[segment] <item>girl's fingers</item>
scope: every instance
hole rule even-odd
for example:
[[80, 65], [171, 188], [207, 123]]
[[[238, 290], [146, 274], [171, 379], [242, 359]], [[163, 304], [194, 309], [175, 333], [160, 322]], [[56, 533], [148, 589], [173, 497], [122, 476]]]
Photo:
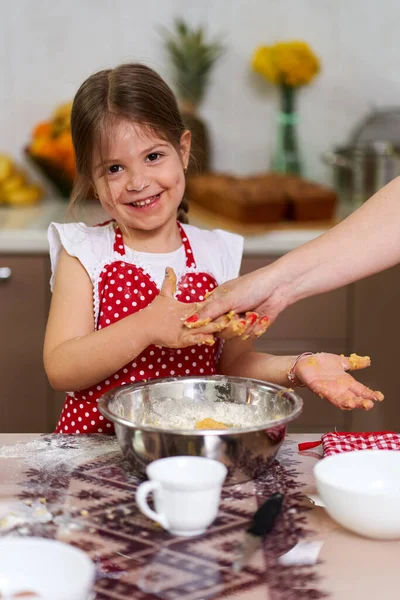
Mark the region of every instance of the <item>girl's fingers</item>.
[[235, 338], [244, 334], [246, 330], [247, 324], [246, 320], [238, 316], [240, 315], [235, 315], [233, 318], [224, 329], [218, 336], [222, 339], [226, 340], [230, 339]]
[[353, 353], [348, 357], [342, 356], [343, 360], [343, 368], [346, 370], [357, 370], [365, 368], [370, 366], [371, 362], [370, 357], [366, 356], [363, 357]]
[[253, 328], [257, 320], [258, 316], [256, 313], [250, 312], [243, 315], [234, 315], [229, 323], [220, 335], [219, 337], [225, 339], [229, 339], [239, 337], [244, 340], [248, 339], [252, 334]]
[[322, 398], [324, 398], [337, 407], [343, 410], [351, 410], [357, 408], [362, 408], [365, 410], [370, 410], [374, 405], [373, 400], [383, 400], [383, 395], [379, 392], [375, 392], [364, 386], [360, 383], [354, 380], [354, 383], [346, 389], [339, 392], [333, 388], [330, 387], [330, 383], [328, 380], [313, 382], [312, 386], [309, 387]]
[[187, 346], [196, 345], [198, 344], [212, 346], [215, 344], [215, 339], [213, 335], [205, 334], [194, 333], [190, 333], [187, 337], [184, 338], [184, 345]]
[[232, 310], [231, 312], [221, 316], [214, 320], [208, 319], [200, 319], [197, 314], [193, 315], [189, 317], [184, 320], [184, 326], [189, 329], [195, 329], [209, 325], [209, 332], [221, 331], [226, 328], [230, 321], [234, 318], [235, 314]]
[[236, 337], [240, 337], [245, 340], [251, 337], [258, 337], [264, 333], [270, 324], [268, 317], [264, 317], [258, 318], [257, 313], [252, 312], [248, 312], [244, 315], [238, 315], [236, 314], [232, 317], [230, 322], [219, 336], [224, 339], [230, 339]]
[[373, 390], [365, 386], [361, 383], [355, 380], [354, 379], [354, 383], [350, 386], [350, 390], [357, 396], [363, 399], [374, 400], [379, 402], [383, 400], [385, 396], [381, 392]]
[[160, 292], [162, 294], [170, 298], [173, 298], [176, 291], [177, 280], [176, 275], [173, 269], [168, 266], [165, 271], [165, 275]]
[[374, 407], [374, 403], [373, 400], [364, 397], [360, 397], [359, 395], [355, 396], [355, 408], [362, 408], [367, 411]]
[[204, 333], [216, 333], [221, 339], [230, 339], [236, 337], [241, 337], [244, 341], [250, 337], [258, 337], [264, 333], [270, 324], [270, 320], [266, 316], [259, 318], [257, 313], [253, 312], [248, 312], [243, 315], [238, 315], [233, 310], [212, 321], [208, 319], [201, 319], [197, 313], [191, 315], [183, 319], [183, 323], [186, 328], [191, 329], [202, 328]]
[[362, 408], [367, 411], [373, 408], [374, 407], [374, 403], [372, 400], [368, 400], [364, 399], [361, 403]]
[[350, 410], [356, 407], [356, 396], [352, 391], [346, 388], [341, 391], [336, 386], [332, 386], [332, 380], [324, 380], [318, 379], [309, 384], [308, 387], [315, 393], [328, 401], [335, 406], [343, 410]]
[[211, 319], [207, 318], [208, 319], [200, 319], [198, 315], [194, 314], [187, 318], [184, 317], [184, 326], [189, 329], [195, 329], [200, 328], [205, 326], [211, 322]]
[[351, 410], [357, 407], [357, 398], [354, 393], [347, 389], [346, 391], [338, 395], [333, 395], [327, 394], [327, 398], [331, 403], [335, 405], [339, 408], [343, 410]]
[[206, 292], [203, 302], [198, 302], [191, 304], [188, 310], [187, 315], [183, 320], [185, 326], [189, 328], [194, 328], [202, 325], [195, 325], [198, 323], [210, 322], [213, 319], [209, 317], [200, 316], [199, 313], [208, 303], [211, 292]]
[[[258, 319], [258, 314], [253, 311], [248, 312], [243, 315], [238, 315], [233, 310], [218, 318], [214, 322], [207, 319], [201, 319], [198, 314], [198, 310], [202, 307], [204, 303], [193, 305], [194, 312], [184, 320], [185, 327], [192, 329], [206, 326], [210, 323], [214, 323], [221, 324], [221, 329], [224, 333], [218, 336], [224, 339], [230, 339], [234, 337], [241, 337], [244, 339], [251, 337], [258, 337], [264, 334], [271, 323], [270, 319], [266, 315]], [[210, 331], [215, 332], [219, 329], [210, 326]]]
[[214, 321], [205, 325], [199, 330], [192, 329], [194, 331], [198, 331], [201, 333], [212, 333], [221, 337], [225, 339], [229, 336], [225, 336], [225, 332], [228, 332], [231, 322], [226, 316], [220, 317]]

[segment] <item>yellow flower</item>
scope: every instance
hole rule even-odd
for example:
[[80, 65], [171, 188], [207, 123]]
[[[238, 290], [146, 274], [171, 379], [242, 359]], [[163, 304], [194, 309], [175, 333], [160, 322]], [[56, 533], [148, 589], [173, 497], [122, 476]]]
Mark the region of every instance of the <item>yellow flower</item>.
[[268, 80], [274, 83], [277, 83], [279, 79], [279, 73], [277, 67], [274, 62], [273, 51], [271, 47], [264, 46], [260, 46], [255, 52], [253, 56], [252, 62], [253, 70], [263, 76]]
[[280, 42], [270, 46], [259, 46], [253, 55], [252, 62], [252, 68], [256, 72], [272, 83], [295, 87], [308, 84], [320, 72], [320, 61], [305, 41], [293, 41], [291, 42]]

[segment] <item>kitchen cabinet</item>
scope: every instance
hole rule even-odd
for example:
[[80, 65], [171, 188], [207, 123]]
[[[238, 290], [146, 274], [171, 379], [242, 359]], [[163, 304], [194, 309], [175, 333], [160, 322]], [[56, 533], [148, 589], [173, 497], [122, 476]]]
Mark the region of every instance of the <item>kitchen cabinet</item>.
[[[398, 407], [400, 318], [398, 308], [400, 304], [400, 265], [389, 270], [338, 290], [303, 300], [288, 308], [256, 343], [256, 349], [275, 354], [298, 354], [304, 351], [324, 351], [347, 354], [354, 352], [371, 355], [372, 367], [356, 374], [356, 378], [375, 389], [380, 389], [386, 396], [385, 401], [368, 413], [361, 411], [341, 411], [302, 387], [297, 390], [304, 400], [304, 412], [290, 427], [291, 432], [318, 432], [332, 430], [365, 430], [400, 429], [400, 411]], [[28, 255], [0, 253], [0, 268], [9, 267], [12, 277], [0, 281], [0, 374], [1, 382], [0, 405], [0, 432], [48, 432], [53, 430], [64, 402], [64, 394], [51, 390], [43, 368], [42, 351], [44, 334], [51, 296], [49, 286], [50, 266], [47, 254]], [[276, 259], [260, 255], [246, 255], [243, 261], [242, 273], [250, 272]]]
[[48, 306], [48, 258], [44, 256], [31, 256], [0, 254], [0, 267], [2, 276], [0, 280], [0, 380], [1, 384], [0, 403], [0, 432], [36, 432], [49, 431], [52, 425], [51, 393], [43, 367], [42, 352], [43, 342]]

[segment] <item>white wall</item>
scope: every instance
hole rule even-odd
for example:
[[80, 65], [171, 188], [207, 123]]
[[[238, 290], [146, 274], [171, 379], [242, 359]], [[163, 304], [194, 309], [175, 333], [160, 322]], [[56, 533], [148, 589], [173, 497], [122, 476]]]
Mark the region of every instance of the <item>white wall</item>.
[[36, 122], [47, 118], [56, 104], [70, 99], [81, 82], [94, 71], [126, 61], [144, 61], [168, 78], [168, 64], [163, 55], [161, 38], [156, 28], [161, 25], [171, 26], [174, 16], [181, 16], [194, 25], [205, 23], [211, 34], [223, 33], [228, 50], [213, 73], [213, 79], [201, 112], [210, 125], [214, 149], [214, 166], [216, 170], [250, 173], [268, 168], [275, 133], [274, 112], [276, 108], [276, 93], [249, 71], [249, 61], [254, 48], [261, 43], [268, 44], [278, 40], [301, 38], [309, 42], [322, 59], [323, 72], [310, 87], [301, 90], [299, 98], [300, 125], [299, 131], [308, 177], [330, 182], [330, 173], [320, 160], [321, 153], [344, 141], [355, 123], [374, 105], [383, 106], [400, 104], [400, 4], [396, 0], [215, 0], [55, 0], [0, 0], [0, 149], [18, 156]]

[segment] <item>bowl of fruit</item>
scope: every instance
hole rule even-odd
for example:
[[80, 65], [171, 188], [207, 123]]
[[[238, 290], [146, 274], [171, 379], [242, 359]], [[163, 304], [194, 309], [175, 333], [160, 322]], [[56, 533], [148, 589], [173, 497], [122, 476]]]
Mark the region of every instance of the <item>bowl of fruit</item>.
[[18, 206], [22, 206], [35, 204], [40, 201], [43, 195], [43, 190], [41, 186], [35, 183], [32, 183], [25, 169], [16, 164], [14, 160], [7, 154], [0, 154], [0, 205]]
[[49, 119], [39, 123], [34, 127], [30, 141], [24, 151], [27, 157], [47, 180], [51, 183], [61, 197], [68, 199], [72, 189], [76, 172], [75, 155], [72, 140], [70, 122], [72, 103], [68, 102], [57, 107]]

